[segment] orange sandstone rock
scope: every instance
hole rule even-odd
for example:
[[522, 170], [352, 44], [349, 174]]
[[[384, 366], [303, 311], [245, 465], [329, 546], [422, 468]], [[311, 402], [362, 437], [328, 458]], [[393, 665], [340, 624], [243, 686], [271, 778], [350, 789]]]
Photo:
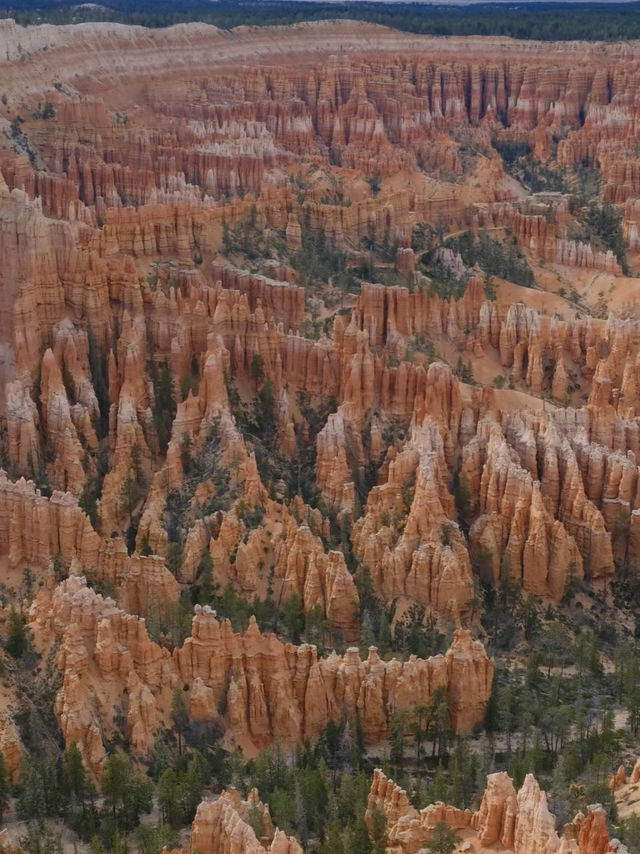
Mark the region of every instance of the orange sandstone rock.
[[[192, 824], [189, 851], [204, 854], [218, 854], [235, 851], [245, 854], [261, 854], [265, 851], [275, 854], [302, 854], [302, 849], [294, 838], [273, 827], [267, 807], [260, 802], [254, 789], [250, 794], [248, 801], [242, 801], [240, 795], [234, 790], [226, 790], [214, 801], [203, 801], [198, 808]], [[265, 834], [264, 838], [258, 839], [248, 819], [250, 809], [260, 810]]]
[[253, 751], [277, 739], [286, 744], [319, 737], [330, 719], [352, 721], [359, 713], [366, 741], [376, 743], [388, 737], [392, 710], [428, 704], [438, 686], [444, 688], [454, 732], [467, 733], [482, 722], [490, 694], [494, 666], [479, 642], [474, 642], [467, 631], [458, 631], [446, 655], [424, 660], [382, 662], [373, 647], [363, 662], [355, 649], [322, 659], [314, 646], [283, 644], [273, 635], [261, 635], [253, 619], [244, 635], [233, 634], [228, 621], [220, 623], [210, 609], [196, 607], [191, 636], [172, 654], [149, 638], [143, 619], [124, 613], [112, 601], [94, 593], [80, 577], [70, 577], [49, 594], [42, 590], [31, 609], [30, 622], [38, 648], [44, 651], [56, 636], [62, 640], [58, 662], [64, 680], [55, 707], [67, 742], [76, 741], [88, 766], [97, 774], [104, 755], [103, 738], [112, 731], [115, 705], [123, 708], [134, 753], [146, 756], [158, 728], [168, 720], [173, 690], [187, 685], [194, 693], [188, 705], [196, 720], [218, 720], [218, 709], [225, 707], [226, 740]]

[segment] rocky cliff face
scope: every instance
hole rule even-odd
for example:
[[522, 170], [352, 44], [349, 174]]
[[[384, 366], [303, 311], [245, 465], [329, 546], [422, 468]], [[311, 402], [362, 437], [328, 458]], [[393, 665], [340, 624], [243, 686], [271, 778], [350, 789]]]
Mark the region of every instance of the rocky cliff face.
[[[633, 284], [601, 237], [583, 234], [569, 193], [529, 193], [505, 170], [504, 145], [527, 149], [540, 172], [578, 181], [577, 165], [599, 169], [603, 199], [618, 205], [632, 270], [640, 247], [640, 174], [637, 151], [637, 45], [551, 45], [480, 39], [435, 40], [347, 22], [227, 33], [198, 24], [161, 31], [103, 26], [25, 29], [0, 21], [3, 91], [0, 152], [0, 577], [19, 607], [22, 575], [29, 569], [39, 590], [28, 616], [39, 651], [60, 645], [57, 659], [62, 681], [55, 708], [67, 744], [76, 741], [91, 772], [99, 773], [106, 739], [121, 727], [140, 758], [148, 754], [156, 732], [167, 723], [174, 690], [184, 691], [192, 724], [225, 729], [226, 743], [253, 753], [275, 740], [290, 744], [318, 737], [329, 720], [352, 722], [358, 714], [368, 743], [384, 741], [395, 710], [427, 703], [443, 687], [454, 732], [469, 733], [482, 723], [494, 666], [468, 628], [477, 631], [475, 585], [511, 573], [525, 591], [557, 604], [573, 580], [598, 585], [640, 562], [640, 330]], [[444, 813], [482, 841], [524, 852], [558, 843], [543, 795], [530, 779], [517, 795], [505, 777], [492, 777], [478, 814], [437, 806], [423, 817], [390, 788], [396, 836], [427, 833], [435, 816]], [[413, 605], [456, 632], [448, 653], [427, 660], [360, 656], [361, 606], [365, 595], [398, 615]], [[260, 633], [255, 622], [239, 635], [205, 603], [265, 600], [278, 616], [291, 601], [340, 654]], [[486, 235], [536, 273], [538, 287], [526, 290], [437, 244], [461, 231], [476, 249]], [[246, 809], [231, 796], [201, 814], [203, 854], [225, 846]], [[22, 751], [10, 712], [0, 711], [0, 741], [13, 774]], [[601, 854], [601, 818], [584, 820], [585, 853]], [[189, 638], [171, 625], [197, 605]], [[295, 844], [276, 834], [267, 841], [275, 853]], [[82, 578], [116, 597], [100, 597]]]
[[[274, 827], [271, 821], [268, 807], [260, 802], [255, 788], [250, 793], [247, 801], [243, 801], [235, 790], [224, 791], [216, 801], [200, 803], [192, 825], [189, 851], [204, 854], [221, 854], [228, 851], [237, 851], [246, 854], [261, 854], [265, 851], [275, 854], [302, 854], [302, 849], [296, 840]], [[259, 839], [248, 821], [249, 810], [260, 811], [265, 836]]]
[[20, 578], [26, 566], [38, 577], [48, 579], [56, 573], [90, 573], [94, 580], [111, 585], [116, 590], [119, 602], [127, 611], [145, 616], [169, 603], [178, 602], [179, 585], [158, 556], [129, 555], [121, 538], [101, 540], [71, 494], [56, 491], [47, 499], [28, 481], [11, 482], [0, 470], [0, 555], [6, 558], [8, 572]]
[[[503, 849], [512, 851], [516, 854], [528, 854], [540, 850], [578, 854], [604, 853], [613, 850], [606, 826], [604, 810], [599, 805], [589, 806], [587, 816], [579, 813], [561, 836], [556, 832], [556, 819], [548, 810], [546, 796], [532, 774], [527, 775], [521, 789], [516, 793], [512, 781], [504, 771], [487, 776], [487, 786], [478, 811], [462, 810], [438, 802], [418, 811], [410, 805], [406, 793], [380, 771], [375, 770], [369, 796], [366, 817], [369, 823], [375, 809], [382, 809], [387, 819], [387, 850], [406, 852], [411, 854], [428, 845], [433, 829], [438, 822], [444, 821], [457, 831], [468, 844], [485, 848], [498, 843]], [[616, 849], [626, 851], [623, 845]]]
[[[24, 161], [6, 154], [3, 160], [3, 235], [7, 257], [15, 258], [15, 276], [6, 270], [6, 295], [14, 307], [5, 324], [8, 343], [6, 384], [7, 454], [12, 472], [47, 480], [60, 491], [78, 496], [99, 467], [98, 420], [108, 421], [109, 470], [103, 481], [96, 528], [103, 537], [126, 532], [130, 520], [121, 493], [135, 457], [143, 489], [137, 545], [165, 558], [168, 546], [161, 518], [168, 493], [184, 480], [179, 451], [185, 433], [201, 447], [215, 418], [225, 421], [226, 463], [242, 458], [244, 480], [253, 464], [234, 427], [220, 371], [251, 384], [257, 372], [271, 381], [279, 401], [278, 428], [283, 453], [296, 455], [296, 428], [306, 429], [295, 401], [301, 392], [316, 402], [335, 398], [339, 406], [317, 435], [316, 480], [326, 506], [336, 512], [353, 515], [358, 497], [353, 474], [367, 463], [361, 437], [375, 415], [379, 440], [383, 427], [413, 418], [413, 432], [433, 433], [429, 447], [415, 434], [401, 451], [401, 464], [390, 453], [353, 532], [355, 553], [369, 567], [378, 592], [388, 601], [403, 595], [444, 616], [464, 617], [472, 593], [468, 546], [455, 525], [450, 486], [461, 469], [478, 490], [471, 551], [490, 552], [493, 577], [505, 554], [528, 590], [559, 599], [569, 578], [610, 576], [616, 563], [636, 558], [637, 469], [631, 456], [638, 453], [636, 403], [638, 336], [634, 321], [553, 320], [519, 303], [510, 306], [486, 299], [482, 279], [471, 276], [462, 299], [444, 299], [427, 291], [364, 285], [350, 318], [336, 317], [330, 336], [315, 341], [297, 334], [305, 312], [304, 294], [286, 267], [273, 267], [273, 278], [244, 272], [216, 257], [201, 268], [193, 264], [224, 244], [222, 230], [245, 218], [268, 230], [287, 229], [297, 246], [287, 197], [279, 210], [275, 188], [262, 187], [254, 203], [219, 204], [195, 197], [196, 173], [163, 201], [141, 199], [137, 210], [123, 203], [116, 182], [110, 190], [67, 163], [85, 209], [54, 221], [45, 214], [43, 190]], [[518, 472], [496, 433], [487, 455], [487, 427], [481, 417], [499, 409], [490, 393], [463, 396], [458, 383], [437, 365], [426, 371], [418, 359], [391, 367], [390, 360], [406, 356], [412, 339], [421, 334], [442, 340], [474, 358], [496, 354], [513, 379], [537, 395], [546, 393], [563, 402], [581, 382], [591, 386], [587, 407], [551, 415], [555, 430], [533, 428], [537, 453]], [[357, 596], [334, 557], [329, 580], [305, 582], [299, 572], [283, 588], [301, 596], [307, 609], [318, 603], [334, 627], [354, 639], [358, 625], [348, 613]], [[153, 410], [156, 395], [151, 366], [166, 361], [175, 389], [183, 389], [166, 461], [159, 452]], [[114, 142], [121, 137], [118, 122], [90, 96], [59, 105], [58, 122], [76, 134], [92, 118]], [[556, 205], [555, 222], [511, 210], [503, 201], [493, 219], [506, 222], [523, 245], [547, 245], [550, 227], [561, 224], [566, 208]], [[417, 217], [421, 203], [382, 196], [367, 200], [373, 218], [400, 235]], [[359, 99], [367, 75], [350, 67], [339, 72], [343, 87], [355, 87], [358, 119], [383, 106], [378, 93], [370, 93], [365, 113]], [[192, 580], [202, 550], [213, 538], [191, 530], [184, 580]], [[246, 590], [264, 587], [263, 580], [225, 566], [224, 547], [219, 546], [220, 574]], [[336, 207], [316, 202], [310, 208], [311, 224], [336, 227]], [[353, 205], [340, 209], [341, 240], [361, 227]], [[509, 476], [509, 494], [487, 497], [492, 481]], [[51, 150], [56, 141], [33, 130], [51, 164], [60, 163]], [[344, 152], [374, 139], [344, 132]], [[395, 145], [411, 145], [415, 135], [388, 131]], [[257, 105], [263, 85], [254, 74], [247, 89]], [[495, 120], [488, 103], [471, 111], [477, 120]], [[508, 425], [504, 437], [509, 448], [519, 427]], [[287, 571], [273, 554], [272, 563], [276, 577]], [[252, 551], [237, 544], [245, 566]], [[400, 506], [398, 491], [404, 491], [412, 506]], [[469, 122], [456, 108], [447, 118]], [[554, 455], [562, 461], [562, 470], [552, 473]], [[525, 121], [516, 109], [512, 121]], [[628, 512], [630, 524], [618, 524]]]
[[164, 644], [150, 639], [143, 619], [130, 615], [86, 586], [84, 578], [72, 577], [58, 585], [51, 595], [42, 590], [31, 609], [30, 622], [38, 648], [44, 652], [55, 637], [62, 641], [57, 661], [64, 680], [56, 701], [56, 711], [67, 743], [76, 742], [89, 768], [97, 772], [104, 757], [103, 739], [117, 726], [116, 707], [122, 710], [126, 732], [136, 755], [145, 756], [152, 747], [156, 730], [168, 720], [174, 690], [184, 690], [191, 719], [202, 724], [224, 726], [227, 744], [239, 744], [249, 753], [276, 740], [286, 744], [319, 737], [329, 721], [352, 721], [358, 713], [367, 742], [377, 743], [388, 737], [393, 710], [428, 704], [440, 686], [445, 691], [453, 732], [468, 733], [482, 723], [491, 691], [494, 667], [480, 642], [473, 641], [468, 632], [459, 629], [447, 654], [436, 658], [382, 661], [373, 647], [364, 662], [353, 647], [343, 656], [319, 657], [315, 646], [284, 644], [273, 635], [261, 635], [253, 619], [244, 635], [234, 634], [228, 621], [220, 622], [209, 608], [196, 608], [190, 637], [171, 654]]

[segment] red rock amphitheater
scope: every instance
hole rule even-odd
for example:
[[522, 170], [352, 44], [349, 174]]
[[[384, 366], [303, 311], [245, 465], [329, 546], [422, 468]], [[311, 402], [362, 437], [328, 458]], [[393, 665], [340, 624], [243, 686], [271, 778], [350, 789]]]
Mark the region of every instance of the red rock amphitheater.
[[[17, 593], [28, 568], [36, 590], [22, 608], [39, 655], [50, 656], [59, 678], [54, 710], [67, 746], [75, 742], [91, 775], [98, 781], [120, 708], [132, 755], [142, 762], [170, 720], [172, 694], [184, 686], [189, 720], [223, 727], [226, 746], [253, 755], [274, 742], [289, 746], [319, 737], [329, 723], [360, 722], [367, 746], [385, 744], [396, 711], [428, 703], [443, 689], [453, 733], [470, 734], [483, 725], [495, 667], [480, 638], [474, 599], [478, 579], [495, 586], [505, 566], [526, 592], [556, 606], [573, 580], [601, 590], [616, 573], [640, 566], [640, 264], [639, 45], [542, 43], [483, 38], [428, 38], [350, 22], [222, 31], [199, 23], [154, 30], [110, 24], [22, 27], [0, 20], [0, 296], [0, 563], [2, 584]], [[476, 813], [438, 804], [418, 812], [391, 781], [376, 771], [369, 803], [387, 813], [387, 850], [414, 854], [440, 817], [464, 833], [475, 852], [496, 844], [515, 853], [570, 851], [591, 854], [612, 850], [602, 815], [595, 808], [560, 839], [539, 786], [530, 775], [518, 793], [507, 776], [493, 774]], [[260, 797], [230, 791], [197, 809], [190, 846], [199, 852], [301, 852], [297, 841], [274, 828]], [[627, 263], [583, 230], [569, 193], [530, 193], [505, 167], [499, 145], [527, 146], [538, 163], [576, 183], [581, 168], [599, 175], [599, 198], [621, 212]], [[465, 233], [506, 243], [534, 272], [533, 289], [463, 264], [464, 292], [451, 295], [434, 286], [415, 236], [423, 229], [444, 239]], [[447, 654], [423, 658], [361, 653], [360, 581], [366, 569], [373, 594], [398, 617], [415, 604], [453, 632]], [[303, 613], [318, 617], [335, 653], [261, 632], [255, 619], [240, 633], [206, 604], [207, 583], [250, 601], [299, 599]], [[0, 744], [14, 776], [24, 752], [9, 697], [0, 707]], [[196, 596], [182, 635], [171, 627], [187, 589]], [[263, 811], [268, 840], [261, 845], [246, 820], [248, 809]], [[268, 427], [262, 437], [247, 427], [247, 411], [267, 407]], [[454, 498], [461, 482], [468, 484], [465, 507]], [[326, 257], [342, 259], [326, 274]]]

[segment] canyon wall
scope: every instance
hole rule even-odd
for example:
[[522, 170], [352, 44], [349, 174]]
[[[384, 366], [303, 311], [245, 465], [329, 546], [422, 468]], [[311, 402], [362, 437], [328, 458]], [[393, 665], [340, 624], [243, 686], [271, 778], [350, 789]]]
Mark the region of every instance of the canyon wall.
[[159, 644], [150, 638], [143, 618], [128, 614], [87, 586], [83, 577], [69, 577], [50, 593], [41, 589], [28, 616], [37, 648], [44, 653], [55, 638], [61, 642], [57, 662], [64, 681], [56, 700], [56, 711], [67, 745], [76, 742], [88, 767], [97, 772], [105, 755], [103, 741], [116, 727], [116, 706], [123, 710], [125, 731], [135, 754], [144, 757], [151, 750], [157, 730], [167, 723], [174, 692], [183, 691], [191, 722], [223, 729], [228, 746], [239, 745], [250, 754], [276, 740], [285, 745], [319, 737], [329, 721], [352, 723], [359, 714], [366, 742], [378, 743], [387, 738], [394, 711], [429, 703], [441, 687], [448, 703], [452, 731], [467, 734], [482, 724], [492, 686], [494, 665], [479, 641], [473, 641], [468, 631], [458, 630], [446, 655], [432, 658], [382, 661], [373, 647], [363, 662], [356, 647], [321, 658], [315, 646], [284, 644], [273, 634], [261, 635], [253, 617], [245, 633], [233, 634], [229, 621], [219, 621], [211, 608], [196, 606], [190, 636], [170, 653], [161, 636]]

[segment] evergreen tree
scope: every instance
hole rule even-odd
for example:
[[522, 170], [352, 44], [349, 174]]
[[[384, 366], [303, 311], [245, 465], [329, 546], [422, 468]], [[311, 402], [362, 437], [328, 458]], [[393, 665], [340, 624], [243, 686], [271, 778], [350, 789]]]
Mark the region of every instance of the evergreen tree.
[[128, 758], [121, 754], [113, 754], [107, 758], [104, 764], [101, 782], [101, 786], [105, 810], [112, 820], [115, 830], [131, 830], [137, 826], [141, 814], [150, 811], [152, 806], [151, 796], [152, 792], [151, 781], [144, 777], [138, 772], [134, 771]]
[[9, 612], [7, 640], [5, 644], [6, 651], [14, 658], [21, 658], [27, 647], [27, 635], [24, 620], [12, 604]]
[[255, 382], [256, 383], [256, 392], [264, 380], [265, 375], [263, 358], [260, 354], [256, 353], [252, 356], [251, 369], [251, 374]]
[[1, 823], [4, 812], [8, 805], [10, 792], [10, 784], [8, 776], [4, 754], [0, 750], [0, 821]]
[[54, 832], [49, 826], [35, 822], [29, 822], [27, 826], [27, 833], [20, 838], [20, 849], [28, 854], [63, 854], [63, 849], [60, 834]]
[[485, 719], [484, 723], [485, 729], [491, 740], [499, 728], [498, 692], [498, 688], [496, 674], [494, 673], [491, 692], [485, 715]]
[[353, 768], [357, 770], [363, 766], [366, 754], [364, 738], [364, 733], [361, 718], [358, 710], [356, 713], [354, 725], [353, 750], [352, 748], [351, 759]]
[[184, 692], [178, 689], [173, 694], [171, 710], [171, 717], [178, 740], [178, 747], [179, 755], [182, 755], [183, 749], [183, 740], [189, 721], [189, 717], [185, 699]]
[[176, 835], [172, 828], [166, 825], [162, 825], [155, 827], [148, 827], [141, 824], [135, 831], [134, 836], [136, 847], [139, 854], [160, 854], [164, 850], [170, 850], [176, 847], [177, 840]]
[[209, 549], [205, 547], [202, 552], [196, 573], [196, 578], [200, 585], [199, 597], [199, 601], [204, 604], [210, 601], [213, 594], [213, 561]]
[[444, 821], [440, 821], [435, 826], [432, 832], [431, 838], [428, 844], [428, 848], [431, 854], [451, 854], [455, 848], [457, 843], [457, 836], [455, 832], [448, 823]]
[[396, 710], [393, 716], [391, 727], [390, 744], [390, 758], [393, 765], [399, 767], [402, 765], [404, 756], [404, 746], [408, 725], [408, 713], [404, 710]]
[[158, 801], [163, 820], [173, 827], [180, 827], [181, 816], [177, 800], [178, 778], [174, 768], [168, 768], [163, 773], [158, 783]]
[[640, 815], [634, 814], [628, 817], [623, 825], [623, 840], [629, 851], [638, 854], [640, 851]]
[[386, 824], [387, 822], [385, 813], [379, 807], [375, 807], [371, 816], [370, 834], [373, 842], [372, 854], [384, 854], [385, 850]]
[[88, 792], [88, 784], [85, 770], [80, 752], [75, 743], [72, 743], [66, 753], [64, 758], [63, 771], [63, 781], [67, 795], [78, 803], [83, 806]]
[[456, 507], [461, 523], [467, 526], [471, 515], [471, 493], [468, 480], [466, 473], [462, 472], [459, 477], [457, 487], [455, 491], [455, 501]]
[[45, 776], [43, 766], [27, 756], [22, 760], [19, 771], [18, 796], [18, 813], [21, 818], [30, 821], [34, 821], [42, 825], [47, 814], [47, 798], [45, 788]]
[[368, 829], [364, 820], [364, 816], [360, 816], [355, 822], [348, 835], [348, 842], [347, 851], [353, 854], [372, 854], [373, 848], [369, 834]]
[[158, 367], [155, 362], [151, 362], [151, 376], [154, 387], [153, 419], [157, 437], [160, 453], [165, 455], [171, 435], [171, 431], [177, 408], [176, 403], [173, 381], [170, 371], [166, 362]]
[[507, 685], [498, 693], [498, 717], [500, 729], [506, 735], [506, 744], [507, 752], [511, 753], [511, 741], [515, 726], [514, 705], [514, 698], [511, 686]]
[[89, 350], [89, 363], [91, 379], [98, 403], [99, 409], [99, 418], [96, 430], [99, 439], [103, 439], [108, 434], [109, 420], [109, 411], [110, 407], [109, 394], [108, 368], [107, 357], [103, 350], [99, 347], [91, 326], [87, 330]]
[[467, 741], [463, 739], [458, 739], [455, 746], [449, 767], [450, 779], [450, 802], [460, 808], [467, 808], [470, 804], [475, 788], [475, 765]]
[[287, 628], [291, 641], [295, 644], [300, 643], [300, 639], [305, 625], [305, 618], [301, 600], [299, 596], [293, 594], [287, 598], [284, 604], [282, 620], [283, 625]]
[[334, 819], [329, 825], [326, 835], [325, 840], [320, 847], [320, 854], [346, 854], [341, 827], [338, 821]]
[[447, 802], [449, 798], [448, 799], [449, 790], [443, 765], [439, 762], [434, 776], [432, 785], [433, 799], [435, 801]]
[[122, 484], [120, 495], [120, 509], [127, 514], [129, 518], [129, 525], [133, 525], [133, 513], [142, 496], [140, 487], [136, 479], [132, 475], [128, 475]]
[[120, 754], [115, 754], [107, 758], [103, 768], [101, 788], [106, 808], [111, 810], [115, 822], [119, 812], [122, 808], [127, 795], [128, 777], [131, 770], [129, 760]]

